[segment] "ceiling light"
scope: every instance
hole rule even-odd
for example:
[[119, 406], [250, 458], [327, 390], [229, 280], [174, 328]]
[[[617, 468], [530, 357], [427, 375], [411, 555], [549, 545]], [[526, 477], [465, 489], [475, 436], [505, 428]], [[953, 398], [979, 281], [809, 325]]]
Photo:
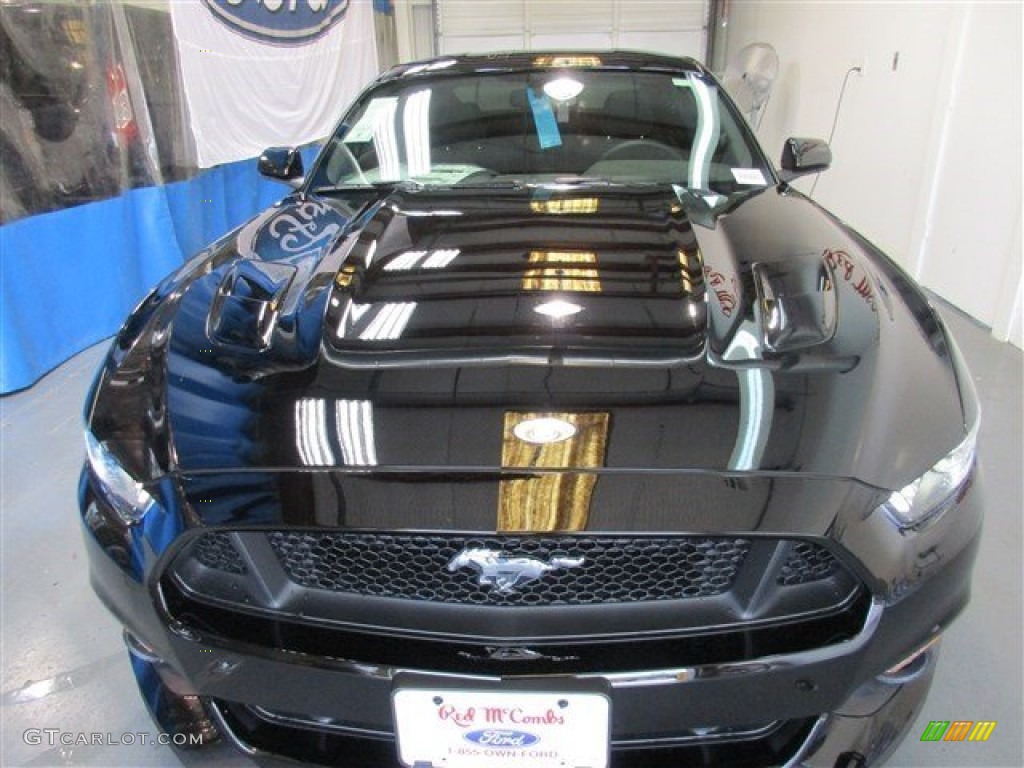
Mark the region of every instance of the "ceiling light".
[[561, 419], [549, 417], [541, 417], [522, 421], [513, 427], [513, 434], [522, 441], [529, 443], [542, 445], [560, 442], [572, 438], [576, 433], [576, 427], [571, 423]]

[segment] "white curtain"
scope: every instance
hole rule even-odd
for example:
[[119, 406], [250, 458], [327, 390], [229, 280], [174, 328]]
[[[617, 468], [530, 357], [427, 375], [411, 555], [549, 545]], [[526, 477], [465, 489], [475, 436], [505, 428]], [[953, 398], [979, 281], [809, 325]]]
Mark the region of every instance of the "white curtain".
[[201, 168], [258, 156], [264, 148], [277, 145], [298, 145], [323, 138], [331, 132], [344, 109], [377, 72], [372, 0], [350, 0], [344, 18], [317, 38], [304, 44], [266, 43], [243, 35], [225, 23], [202, 0], [172, 0], [170, 4], [181, 65], [183, 82]]

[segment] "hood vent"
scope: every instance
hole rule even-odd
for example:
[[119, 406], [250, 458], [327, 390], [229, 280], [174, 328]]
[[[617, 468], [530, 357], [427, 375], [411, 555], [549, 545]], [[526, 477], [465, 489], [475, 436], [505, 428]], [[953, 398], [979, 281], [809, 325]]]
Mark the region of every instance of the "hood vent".
[[824, 260], [816, 256], [809, 256], [780, 263], [757, 263], [752, 267], [758, 293], [758, 318], [765, 348], [777, 354], [815, 346], [829, 341], [835, 335], [837, 319], [837, 298], [832, 271]]
[[246, 260], [234, 264], [220, 284], [210, 312], [208, 330], [210, 338], [223, 344], [261, 350], [268, 348], [284, 297], [296, 273], [296, 268], [283, 264]]

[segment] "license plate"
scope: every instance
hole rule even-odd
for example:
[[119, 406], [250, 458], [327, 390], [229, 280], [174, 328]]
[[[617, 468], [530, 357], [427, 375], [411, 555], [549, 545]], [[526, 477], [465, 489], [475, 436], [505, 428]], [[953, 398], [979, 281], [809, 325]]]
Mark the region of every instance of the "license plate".
[[401, 763], [408, 768], [587, 768], [607, 768], [609, 751], [610, 703], [608, 696], [601, 692], [449, 688], [426, 683], [421, 687], [395, 687], [392, 696], [398, 751]]

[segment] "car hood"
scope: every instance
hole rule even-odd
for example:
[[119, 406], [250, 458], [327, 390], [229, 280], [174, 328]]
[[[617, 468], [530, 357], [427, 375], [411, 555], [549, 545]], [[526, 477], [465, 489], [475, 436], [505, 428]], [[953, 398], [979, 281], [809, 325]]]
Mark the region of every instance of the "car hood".
[[[150, 321], [145, 333], [160, 337], [160, 353], [147, 357], [149, 386], [157, 389], [159, 425], [152, 429], [164, 470], [190, 476], [213, 472], [323, 470], [356, 476], [393, 473], [489, 473], [521, 469], [589, 474], [701, 472], [853, 478], [879, 488], [898, 488], [925, 470], [960, 440], [964, 432], [957, 385], [942, 328], [918, 291], [885, 257], [811, 201], [784, 185], [732, 196], [698, 195], [670, 187], [562, 186], [566, 187], [451, 190], [405, 189], [333, 199], [289, 197], [193, 262], [169, 289], [162, 322]], [[575, 437], [552, 445], [527, 444], [515, 437], [518, 423], [550, 416], [571, 424]]]

